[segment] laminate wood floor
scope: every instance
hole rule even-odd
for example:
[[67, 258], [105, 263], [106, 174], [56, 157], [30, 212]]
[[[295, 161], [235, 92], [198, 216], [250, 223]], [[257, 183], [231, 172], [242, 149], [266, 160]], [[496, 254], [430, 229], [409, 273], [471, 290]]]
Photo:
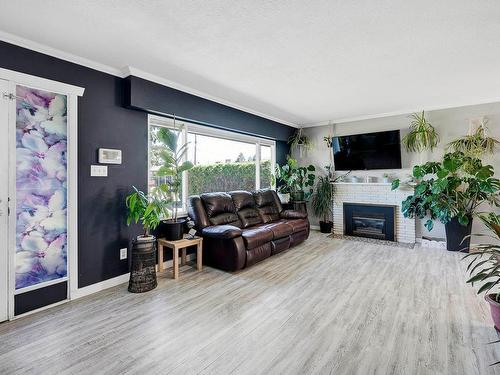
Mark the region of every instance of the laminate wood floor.
[[129, 294], [124, 285], [15, 321], [0, 325], [0, 374], [345, 374], [495, 374], [499, 369], [488, 365], [500, 359], [500, 344], [486, 345], [497, 338], [487, 306], [465, 282], [465, 267], [459, 255], [441, 250], [420, 248], [410, 249], [328, 238], [314, 231], [307, 242], [241, 272], [232, 274], [205, 267], [200, 274], [185, 266], [178, 281], [170, 279], [170, 273], [160, 277], [158, 289], [144, 294]]

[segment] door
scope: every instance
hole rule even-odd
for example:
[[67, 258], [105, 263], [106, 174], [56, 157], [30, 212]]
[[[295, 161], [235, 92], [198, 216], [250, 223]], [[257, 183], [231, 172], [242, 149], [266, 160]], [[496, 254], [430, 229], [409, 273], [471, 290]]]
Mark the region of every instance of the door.
[[66, 95], [18, 84], [15, 88], [15, 121], [11, 121], [10, 129], [15, 129], [15, 137], [11, 137], [11, 155], [15, 155], [16, 160], [10, 163], [15, 172], [11, 174], [11, 180], [15, 180], [15, 184], [11, 185], [11, 216], [15, 216], [15, 222], [10, 229], [15, 237], [9, 246], [15, 250], [13, 255], [15, 274], [14, 282], [15, 294], [14, 300], [15, 316], [20, 314], [67, 299], [67, 239], [68, 235], [67, 214], [67, 154], [68, 148], [67, 105], [68, 100]]
[[4, 321], [8, 319], [8, 302], [9, 298], [8, 287], [8, 232], [7, 228], [8, 222], [8, 171], [9, 167], [8, 154], [8, 119], [9, 97], [4, 97], [9, 91], [9, 82], [4, 80], [0, 80], [0, 171], [0, 322]]

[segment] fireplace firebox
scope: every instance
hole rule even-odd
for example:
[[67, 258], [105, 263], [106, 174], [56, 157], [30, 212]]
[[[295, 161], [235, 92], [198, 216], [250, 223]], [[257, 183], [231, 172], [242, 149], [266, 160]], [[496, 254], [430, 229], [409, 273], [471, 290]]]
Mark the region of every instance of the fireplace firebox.
[[344, 234], [346, 235], [370, 238], [393, 241], [395, 240], [395, 230], [394, 226], [395, 206], [365, 204], [347, 203], [343, 203], [344, 219]]

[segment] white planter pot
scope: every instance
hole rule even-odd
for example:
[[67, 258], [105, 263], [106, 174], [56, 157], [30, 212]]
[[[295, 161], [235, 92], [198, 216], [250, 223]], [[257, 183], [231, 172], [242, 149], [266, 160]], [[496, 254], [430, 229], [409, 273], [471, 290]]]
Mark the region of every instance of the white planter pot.
[[283, 203], [289, 203], [290, 199], [290, 194], [288, 193], [277, 193], [279, 198], [282, 204]]

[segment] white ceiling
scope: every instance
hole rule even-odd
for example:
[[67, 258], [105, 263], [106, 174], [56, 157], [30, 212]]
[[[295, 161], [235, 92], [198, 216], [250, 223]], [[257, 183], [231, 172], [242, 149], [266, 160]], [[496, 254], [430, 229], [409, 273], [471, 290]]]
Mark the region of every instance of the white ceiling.
[[[308, 125], [331, 121], [336, 122], [359, 118], [496, 101], [500, 101], [500, 3], [496, 0], [352, 0], [348, 1], [334, 0], [224, 0], [173, 0], [163, 1], [141, 0], [93, 0], [79, 1], [57, 0], [0, 0], [0, 29], [7, 33], [117, 69], [130, 66], [175, 84], [272, 118], [298, 125]], [[4, 32], [3, 39], [9, 39]]]

